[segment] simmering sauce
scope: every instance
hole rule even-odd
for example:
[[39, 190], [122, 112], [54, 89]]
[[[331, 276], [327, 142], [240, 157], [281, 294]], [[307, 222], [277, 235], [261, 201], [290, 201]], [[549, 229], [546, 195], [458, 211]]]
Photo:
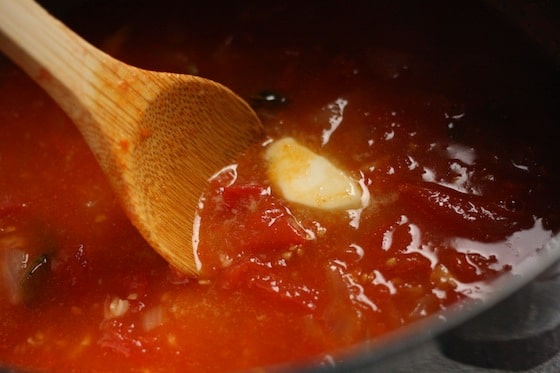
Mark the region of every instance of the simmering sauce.
[[[72, 123], [51, 100], [6, 58], [0, 58], [0, 363], [11, 367], [44, 371], [221, 372], [317, 359], [331, 365], [341, 349], [375, 338], [436, 313], [465, 298], [482, 298], [492, 293], [492, 280], [510, 271], [560, 231], [559, 170], [554, 153], [559, 139], [552, 129], [558, 122], [558, 81], [554, 71], [506, 25], [472, 3], [422, 2], [422, 6], [394, 2], [357, 2], [352, 7], [341, 1], [310, 3], [294, 1], [186, 4], [182, 2], [94, 1], [77, 7], [63, 19], [83, 36], [116, 57], [139, 67], [201, 75], [224, 83], [249, 101], [263, 122], [268, 136], [217, 172], [201, 195], [196, 248], [201, 267], [200, 279], [184, 278], [160, 258], [130, 225], [95, 160]], [[333, 166], [343, 182], [356, 188], [359, 198], [347, 203], [305, 203], [281, 188], [291, 172], [272, 170], [270, 147], [288, 139]], [[334, 178], [327, 178], [309, 192], [334, 188]], [[303, 180], [304, 187], [317, 178]]]

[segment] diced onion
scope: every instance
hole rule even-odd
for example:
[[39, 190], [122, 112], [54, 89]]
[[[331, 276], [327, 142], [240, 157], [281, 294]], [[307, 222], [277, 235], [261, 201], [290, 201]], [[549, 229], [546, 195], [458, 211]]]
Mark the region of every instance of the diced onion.
[[164, 313], [161, 305], [149, 309], [145, 311], [142, 320], [142, 326], [145, 331], [149, 331], [163, 324], [164, 320]]
[[129, 301], [125, 299], [122, 299], [117, 297], [113, 297], [107, 304], [105, 308], [105, 319], [117, 318], [123, 316], [129, 310], [130, 306]]

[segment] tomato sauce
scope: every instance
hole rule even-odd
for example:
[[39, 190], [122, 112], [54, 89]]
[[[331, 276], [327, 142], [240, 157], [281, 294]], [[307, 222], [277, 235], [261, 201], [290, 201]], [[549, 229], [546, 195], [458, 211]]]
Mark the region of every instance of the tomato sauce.
[[[507, 25], [473, 3], [422, 2], [422, 6], [398, 2], [357, 2], [351, 8], [341, 1], [315, 3], [282, 1], [266, 6], [258, 2], [187, 4], [180, 2], [97, 1], [77, 8], [63, 19], [86, 38], [119, 59], [144, 68], [197, 74], [226, 84], [250, 102], [266, 127], [267, 138], [217, 173], [201, 196], [198, 255], [202, 266], [199, 280], [179, 275], [151, 249], [130, 224], [80, 134], [56, 105], [6, 58], [0, 57], [0, 276], [0, 363], [18, 369], [63, 372], [67, 371], [220, 372], [319, 359], [331, 365], [340, 350], [383, 335], [442, 310], [465, 298], [482, 298], [492, 293], [492, 280], [511, 271], [560, 230], [559, 171], [554, 152], [559, 140], [552, 130], [558, 121], [557, 73]], [[361, 184], [370, 198], [366, 207], [349, 210], [321, 210], [285, 200], [270, 182], [263, 155], [270, 141], [288, 136], [333, 162]]]

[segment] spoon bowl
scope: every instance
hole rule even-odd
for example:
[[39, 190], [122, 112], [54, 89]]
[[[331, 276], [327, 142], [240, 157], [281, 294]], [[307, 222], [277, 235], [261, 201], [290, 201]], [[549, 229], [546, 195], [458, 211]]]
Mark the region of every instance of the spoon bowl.
[[196, 76], [143, 70], [121, 62], [92, 46], [53, 17], [32, 0], [0, 0], [0, 50], [6, 54], [49, 94], [74, 122], [99, 162], [131, 221], [151, 246], [178, 271], [190, 276], [196, 276], [199, 268], [193, 246], [193, 223], [200, 196], [212, 174], [230, 162], [262, 133], [262, 125], [249, 105], [229, 89], [218, 83]]

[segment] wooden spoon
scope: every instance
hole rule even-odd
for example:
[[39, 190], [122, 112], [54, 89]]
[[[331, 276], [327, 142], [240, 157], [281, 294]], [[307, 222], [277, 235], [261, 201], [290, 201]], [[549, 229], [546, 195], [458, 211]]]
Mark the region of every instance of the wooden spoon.
[[193, 224], [200, 197], [211, 175], [234, 160], [236, 155], [257, 139], [262, 129], [257, 116], [245, 102], [224, 86], [196, 76], [146, 71], [118, 61], [90, 45], [51, 16], [32, 0], [0, 0], [0, 49], [14, 61], [52, 97], [76, 124], [108, 178], [132, 222], [152, 247], [174, 267], [185, 274], [196, 276], [199, 266], [193, 243]]

